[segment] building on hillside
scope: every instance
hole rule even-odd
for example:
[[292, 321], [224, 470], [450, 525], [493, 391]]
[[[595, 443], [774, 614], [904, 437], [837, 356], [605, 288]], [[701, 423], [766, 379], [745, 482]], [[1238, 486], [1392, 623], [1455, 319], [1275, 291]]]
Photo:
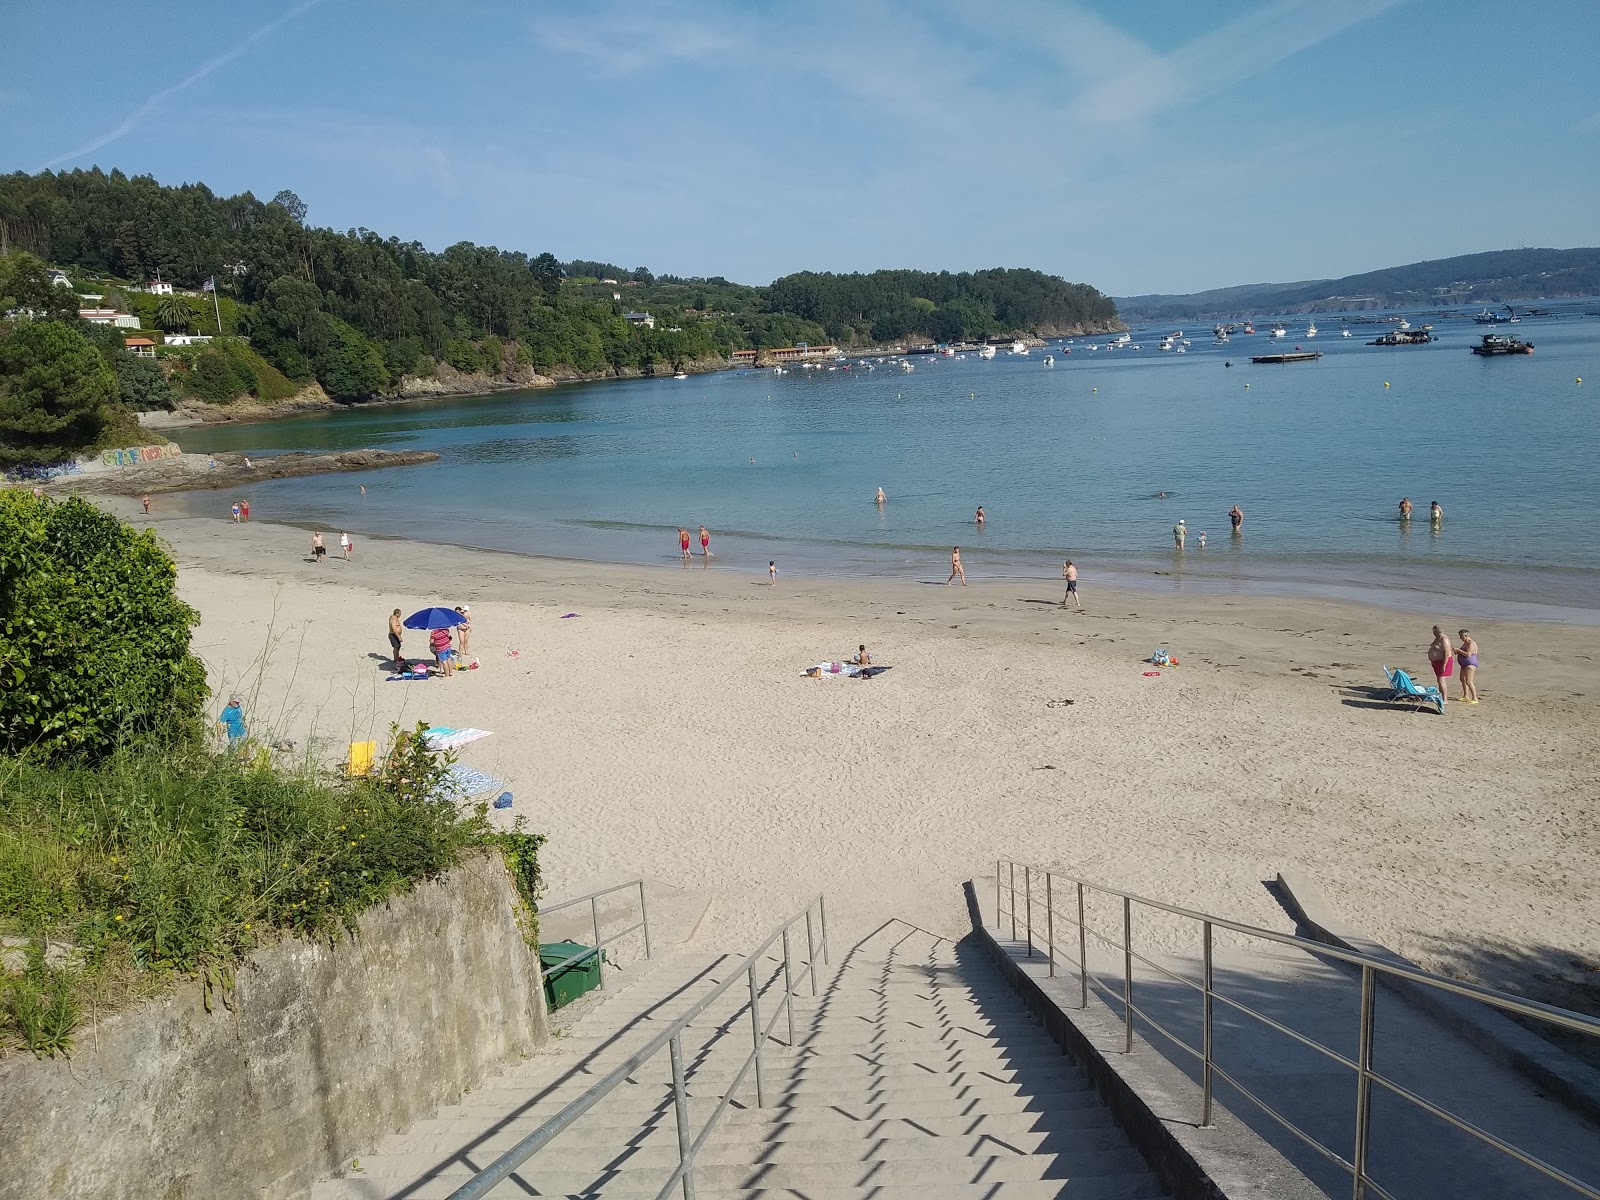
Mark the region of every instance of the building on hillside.
[[623, 314], [625, 320], [636, 326], [652, 329], [655, 327], [655, 318], [647, 312], [627, 312]]
[[618, 284], [618, 280], [610, 278], [605, 278], [598, 281], [604, 285], [612, 285], [614, 286]]
[[174, 294], [174, 286], [170, 283], [158, 279], [145, 284], [142, 290], [149, 294], [156, 295], [170, 295]]
[[802, 344], [796, 346], [772, 348], [759, 350], [751, 349], [733, 350], [730, 363], [735, 366], [749, 366], [758, 363], [777, 363], [803, 361], [831, 360], [839, 355], [839, 348], [833, 344], [814, 346]]
[[71, 281], [65, 272], [57, 269], [50, 269], [48, 273], [53, 285], [72, 288]]
[[155, 349], [156, 343], [151, 339], [143, 337], [126, 337], [123, 342], [128, 351], [137, 357], [148, 358], [155, 358]]
[[140, 319], [135, 315], [108, 308], [79, 308], [79, 315], [81, 319], [93, 324], [135, 329], [141, 329]]
[[169, 346], [188, 346], [207, 343], [212, 339], [214, 335], [206, 335], [182, 333], [178, 334], [168, 334], [165, 339], [165, 344]]

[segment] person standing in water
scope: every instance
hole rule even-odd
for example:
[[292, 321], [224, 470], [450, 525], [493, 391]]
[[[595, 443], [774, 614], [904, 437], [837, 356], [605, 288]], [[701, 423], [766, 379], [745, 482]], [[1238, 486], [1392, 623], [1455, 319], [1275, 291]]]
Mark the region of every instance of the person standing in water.
[[1072, 560], [1068, 559], [1063, 563], [1062, 576], [1066, 582], [1066, 588], [1061, 606], [1066, 608], [1069, 598], [1073, 601], [1077, 609], [1081, 610], [1082, 606], [1078, 591], [1078, 570]]
[[1428, 649], [1429, 662], [1435, 676], [1441, 698], [1441, 706], [1447, 701], [1448, 681], [1453, 671], [1454, 649], [1448, 636], [1444, 634], [1440, 626], [1434, 625], [1433, 630], [1434, 638]]
[[947, 586], [959, 576], [964, 587], [966, 583], [964, 569], [961, 560], [959, 546], [955, 546], [952, 551], [950, 576], [947, 580]]
[[876, 493], [874, 503], [881, 508], [886, 504], [886, 495], [882, 487], [878, 486]]
[[686, 528], [680, 527], [678, 531], [681, 555], [686, 565], [691, 557], [690, 540], [690, 536]]
[[1438, 501], [1430, 501], [1430, 513], [1429, 515], [1430, 523], [1437, 530], [1441, 526], [1444, 511]]
[[1229, 510], [1228, 517], [1230, 521], [1232, 534], [1241, 534], [1241, 529], [1244, 516], [1242, 509], [1235, 503]]
[[983, 506], [980, 504], [977, 508], [975, 518], [975, 524], [981, 529], [985, 523], [985, 515]]
[[1479, 646], [1471, 636], [1469, 630], [1461, 629], [1459, 633], [1460, 641], [1456, 651], [1456, 656], [1460, 670], [1460, 699], [1469, 704], [1479, 704], [1479, 697], [1475, 681], [1476, 673], [1479, 663]]
[[709, 549], [710, 534], [703, 524], [699, 526], [699, 538], [702, 549], [703, 559], [708, 560], [712, 555]]
[[1179, 549], [1183, 548], [1187, 532], [1184, 520], [1180, 519], [1173, 527], [1172, 531], [1175, 547]]
[[1398, 506], [1398, 508], [1401, 522], [1408, 522], [1412, 515], [1413, 509], [1413, 505], [1408, 497], [1403, 497]]

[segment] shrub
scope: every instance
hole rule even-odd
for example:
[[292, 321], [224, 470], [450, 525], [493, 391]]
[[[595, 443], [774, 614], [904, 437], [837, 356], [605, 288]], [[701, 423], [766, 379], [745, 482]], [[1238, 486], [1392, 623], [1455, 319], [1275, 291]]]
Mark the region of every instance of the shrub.
[[254, 394], [259, 386], [254, 373], [225, 348], [214, 345], [209, 345], [194, 357], [189, 370], [182, 378], [186, 390], [210, 403], [225, 404], [244, 394]]
[[0, 467], [53, 464], [73, 457], [77, 451], [95, 443], [107, 423], [109, 409], [118, 396], [116, 375], [77, 327], [56, 321], [22, 321], [8, 331], [0, 321]]
[[56, 502], [17, 488], [0, 491], [0, 753], [32, 751], [51, 759], [74, 754], [93, 760], [107, 756], [121, 743], [151, 740], [164, 745], [180, 741], [196, 729], [207, 690], [203, 666], [189, 651], [190, 629], [199, 615], [175, 595], [176, 566], [152, 532], [139, 532], [81, 499]]

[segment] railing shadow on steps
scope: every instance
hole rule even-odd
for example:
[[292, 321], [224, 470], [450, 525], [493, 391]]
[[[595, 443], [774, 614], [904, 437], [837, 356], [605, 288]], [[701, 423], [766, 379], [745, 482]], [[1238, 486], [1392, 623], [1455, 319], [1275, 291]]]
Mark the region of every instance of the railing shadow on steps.
[[[797, 985], [808, 984], [811, 996], [818, 994], [817, 954], [825, 966], [829, 955], [825, 898], [820, 894], [774, 929], [738, 966], [656, 1036], [454, 1192], [449, 1200], [479, 1200], [664, 1050], [669, 1056], [679, 1161], [657, 1194], [663, 1200], [680, 1187], [685, 1200], [695, 1200], [694, 1163], [752, 1070], [757, 1107], [765, 1107], [767, 1100], [762, 1054], [778, 1020], [786, 1015], [789, 1046], [794, 1046], [796, 1031], [793, 1003]], [[691, 1131], [682, 1040], [684, 1031], [742, 978], [748, 985], [748, 998], [718, 1027], [701, 1054], [749, 1015], [752, 1047], [698, 1133]], [[807, 950], [803, 968], [797, 971], [792, 934], [803, 925]], [[763, 1022], [761, 1000], [781, 987], [772, 1015]], [[770, 960], [768, 952], [781, 943], [781, 958]]]
[[[1600, 1182], [1585, 1181], [1419, 1093], [1428, 1080], [1401, 1082], [1374, 1067], [1374, 1048], [1384, 1034], [1377, 1028], [1376, 984], [1394, 979], [1444, 992], [1600, 1040], [1600, 1022], [1588, 1016], [1318, 942], [1171, 905], [1032, 864], [1003, 859], [995, 865], [994, 928], [998, 936], [1008, 929], [1015, 955], [1039, 959], [1048, 979], [1061, 974], [1076, 983], [1077, 1008], [1088, 1009], [1092, 994], [1121, 1024], [1121, 1053], [1133, 1053], [1136, 1029], [1153, 1032], [1190, 1064], [1200, 1093], [1197, 1128], [1209, 1128], [1217, 1086], [1247, 1102], [1327, 1164], [1340, 1170], [1354, 1200], [1396, 1200], [1370, 1173], [1374, 1114], [1380, 1095], [1390, 1116], [1409, 1110], [1429, 1115], [1466, 1139], [1559, 1185], [1561, 1194], [1600, 1200]], [[1325, 1068], [1330, 1063], [1353, 1074], [1354, 1096], [1343, 1128], [1352, 1149], [1347, 1158], [1282, 1111], [1283, 1096], [1263, 1097], [1218, 1063], [1218, 1035], [1252, 1025], [1290, 1040], [1290, 1050]], [[1359, 987], [1359, 1013], [1353, 1027], [1332, 1046], [1294, 1028], [1295, 1010], [1308, 1000], [1298, 981], [1292, 992], [1256, 988], [1248, 1005], [1236, 989], [1222, 989], [1214, 958], [1221, 932], [1291, 948], [1347, 974]], [[1188, 978], [1135, 947], [1134, 912], [1152, 913], [1199, 927], [1200, 978]], [[1160, 977], [1159, 986], [1142, 982], [1136, 995], [1134, 963]], [[1090, 945], [1101, 947], [1118, 966], [1108, 969], [1092, 963]], [[1197, 1036], [1195, 1045], [1171, 1027], [1181, 1023]], [[1121, 928], [1109, 932], [1096, 924], [1104, 916]], [[1194, 996], [1185, 1006], [1180, 995]]]

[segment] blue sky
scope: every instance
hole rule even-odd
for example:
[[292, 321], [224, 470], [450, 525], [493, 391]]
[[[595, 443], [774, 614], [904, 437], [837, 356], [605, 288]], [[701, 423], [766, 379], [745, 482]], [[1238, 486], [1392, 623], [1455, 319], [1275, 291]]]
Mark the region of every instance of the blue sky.
[[1600, 3], [1552, 0], [1516, 6], [1473, 0], [1242, 0], [1232, 3], [915, 0], [522, 3], [515, 0], [271, 0], [245, 5], [53, 3], [10, 6], [0, 87], [0, 171], [99, 166], [266, 197], [287, 186], [307, 201], [314, 224], [367, 228], [440, 247], [459, 240], [761, 283], [796, 269], [1039, 267], [1120, 295], [1322, 277], [1490, 248], [1600, 245]]

